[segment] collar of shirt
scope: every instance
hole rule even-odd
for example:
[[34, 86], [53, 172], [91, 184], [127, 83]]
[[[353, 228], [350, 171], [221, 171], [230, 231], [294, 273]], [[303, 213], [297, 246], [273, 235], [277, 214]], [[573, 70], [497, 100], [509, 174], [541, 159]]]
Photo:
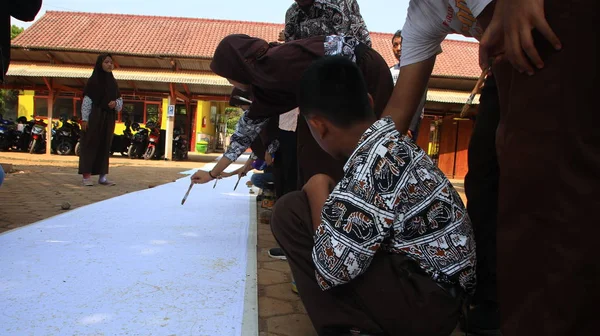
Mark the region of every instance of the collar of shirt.
[[[348, 159], [344, 167], [344, 171], [347, 171], [355, 156], [374, 134], [377, 134], [377, 136], [381, 136], [383, 133], [387, 134], [398, 133], [395, 127], [395, 123], [389, 115], [378, 120], [374, 123], [364, 132], [359, 141], [354, 151]], [[398, 136], [400, 138], [399, 133]]]

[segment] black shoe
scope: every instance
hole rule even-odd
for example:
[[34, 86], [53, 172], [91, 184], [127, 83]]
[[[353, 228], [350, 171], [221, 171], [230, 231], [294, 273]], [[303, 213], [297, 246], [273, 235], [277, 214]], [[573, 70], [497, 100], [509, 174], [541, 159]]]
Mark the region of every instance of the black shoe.
[[488, 302], [484, 302], [473, 307], [468, 310], [466, 318], [464, 322], [466, 323], [466, 329], [464, 324], [462, 329], [470, 335], [489, 336], [501, 336], [502, 334], [500, 330], [500, 321], [499, 310], [497, 304]]
[[269, 257], [276, 259], [284, 260], [288, 260], [287, 259], [282, 249], [278, 247], [273, 248], [269, 249], [268, 253]]

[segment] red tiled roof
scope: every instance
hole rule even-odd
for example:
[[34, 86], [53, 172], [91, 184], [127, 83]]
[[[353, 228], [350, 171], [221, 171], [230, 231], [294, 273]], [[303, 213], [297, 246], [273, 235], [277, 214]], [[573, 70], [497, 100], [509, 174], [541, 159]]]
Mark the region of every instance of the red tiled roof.
[[[106, 52], [129, 55], [198, 58], [211, 58], [216, 47], [222, 38], [232, 33], [242, 33], [262, 38], [269, 41], [275, 41], [283, 28], [282, 24], [241, 21], [133, 15], [49, 11], [24, 32], [12, 41], [13, 47], [22, 48], [65, 51]], [[478, 78], [480, 73], [477, 60], [477, 44], [472, 42], [445, 40], [442, 45], [444, 52], [439, 56], [434, 69], [434, 76]], [[392, 34], [378, 33], [371, 33], [374, 47], [391, 66], [396, 61], [391, 50]]]

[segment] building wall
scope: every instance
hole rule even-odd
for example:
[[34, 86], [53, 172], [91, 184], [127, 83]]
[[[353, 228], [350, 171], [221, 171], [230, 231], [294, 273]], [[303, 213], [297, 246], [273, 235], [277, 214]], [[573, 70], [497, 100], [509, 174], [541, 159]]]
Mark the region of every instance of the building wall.
[[21, 92], [18, 98], [18, 117], [25, 116], [29, 120], [34, 113], [34, 101], [35, 91], [31, 90], [25, 90]]
[[455, 120], [451, 116], [443, 119], [441, 130], [440, 149], [438, 166], [447, 177], [458, 179], [463, 179], [466, 175], [468, 171], [468, 147], [473, 128], [473, 122], [469, 120]]

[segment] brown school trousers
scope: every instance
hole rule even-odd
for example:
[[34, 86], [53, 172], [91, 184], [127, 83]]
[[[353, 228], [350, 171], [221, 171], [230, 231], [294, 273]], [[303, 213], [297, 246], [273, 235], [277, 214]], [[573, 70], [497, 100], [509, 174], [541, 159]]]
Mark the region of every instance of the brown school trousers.
[[306, 195], [303, 191], [294, 191], [279, 199], [275, 206], [271, 223], [273, 233], [278, 243], [284, 251], [293, 274], [301, 299], [314, 326], [319, 335], [332, 335], [347, 334], [351, 328], [356, 328], [364, 334], [375, 335], [427, 336], [450, 335], [457, 324], [460, 313], [461, 298], [451, 295], [420, 270], [416, 263], [403, 255], [381, 252], [377, 253], [367, 271], [347, 284], [322, 291], [315, 278], [315, 268], [311, 255], [314, 243], [309, 204]]
[[563, 44], [562, 51], [555, 51], [541, 35], [534, 31], [535, 44], [546, 65], [532, 76], [520, 74], [507, 63], [498, 65], [495, 70], [499, 91], [501, 114], [496, 140], [500, 173], [497, 244], [498, 252], [498, 292], [504, 336], [523, 335], [597, 335], [596, 323], [600, 290], [597, 229], [600, 224], [600, 112], [598, 108], [597, 48], [598, 0], [545, 0], [545, 11], [548, 22]]

